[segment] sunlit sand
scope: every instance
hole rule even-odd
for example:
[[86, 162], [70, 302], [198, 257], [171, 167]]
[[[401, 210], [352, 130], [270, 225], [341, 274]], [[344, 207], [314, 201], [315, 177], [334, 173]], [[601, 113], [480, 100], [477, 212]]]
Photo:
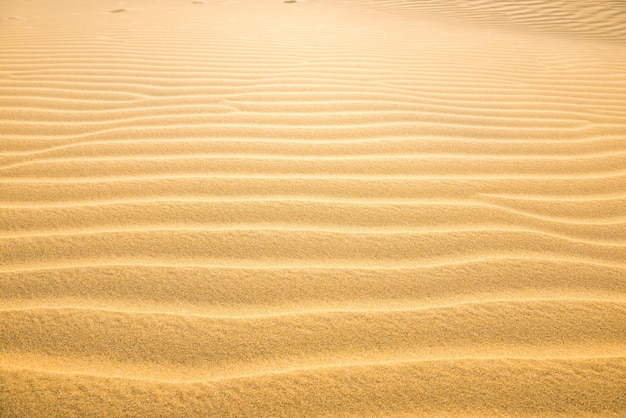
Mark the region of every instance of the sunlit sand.
[[0, 417], [378, 416], [625, 416], [626, 410], [626, 5], [622, 1], [476, 0], [68, 0], [4, 0], [0, 6]]

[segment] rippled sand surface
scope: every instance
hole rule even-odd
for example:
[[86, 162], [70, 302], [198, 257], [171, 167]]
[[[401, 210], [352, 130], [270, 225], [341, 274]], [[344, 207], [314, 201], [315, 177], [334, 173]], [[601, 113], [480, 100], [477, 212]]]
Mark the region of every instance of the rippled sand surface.
[[625, 416], [626, 410], [626, 5], [623, 1], [473, 0], [184, 0], [4, 0], [0, 6], [0, 415], [4, 417], [229, 416], [235, 417], [474, 416]]

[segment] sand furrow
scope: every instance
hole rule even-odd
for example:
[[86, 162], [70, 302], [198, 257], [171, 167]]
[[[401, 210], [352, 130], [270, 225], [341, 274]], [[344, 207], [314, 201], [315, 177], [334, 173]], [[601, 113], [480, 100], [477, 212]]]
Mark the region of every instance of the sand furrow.
[[49, 375], [116, 379], [178, 385], [185, 384], [211, 383], [277, 377], [309, 372], [372, 367], [400, 367], [412, 364], [426, 363], [485, 362], [543, 362], [566, 361], [576, 362], [597, 361], [622, 361], [623, 357], [615, 346], [603, 344], [597, 351], [586, 349], [580, 346], [572, 345], [556, 350], [548, 346], [535, 348], [517, 347], [514, 355], [505, 355], [507, 347], [481, 347], [482, 352], [469, 349], [463, 354], [456, 353], [452, 350], [440, 355], [407, 353], [403, 356], [393, 352], [372, 354], [359, 353], [309, 358], [304, 358], [299, 361], [285, 360], [269, 364], [260, 363], [252, 364], [240, 363], [232, 364], [230, 369], [213, 369], [208, 365], [197, 365], [195, 369], [182, 365], [170, 365], [166, 367], [153, 363], [132, 363], [112, 362], [102, 358], [95, 357], [88, 360], [59, 356], [35, 356], [31, 354], [15, 352], [0, 356], [6, 363], [3, 372], [41, 373]]
[[607, 219], [613, 216], [620, 216], [625, 213], [625, 204], [623, 196], [578, 196], [572, 195], [563, 197], [551, 196], [541, 196], [515, 195], [517, 196], [494, 194], [481, 196], [481, 200], [499, 206], [526, 213], [531, 213], [549, 217], [557, 214], [573, 219], [578, 218], [583, 219], [587, 216], [592, 214]]
[[396, 161], [401, 162], [408, 160], [423, 163], [424, 161], [440, 159], [461, 160], [471, 163], [475, 160], [487, 160], [496, 164], [501, 161], [511, 162], [517, 160], [536, 162], [541, 161], [560, 162], [574, 160], [588, 160], [609, 159], [613, 158], [626, 161], [626, 153], [621, 150], [611, 152], [599, 153], [559, 155], [530, 155], [518, 154], [514, 155], [470, 154], [461, 152], [449, 153], [390, 154], [383, 152], [358, 155], [350, 154], [326, 155], [258, 154], [252, 152], [236, 153], [206, 153], [198, 152], [191, 154], [179, 149], [177, 154], [170, 154], [163, 150], [157, 155], [146, 155], [137, 153], [113, 156], [101, 156], [63, 157], [44, 159], [31, 159], [21, 162], [2, 166], [0, 169], [6, 169], [31, 165], [85, 163], [85, 164], [102, 162], [135, 164], [146, 160], [160, 162], [192, 160], [209, 160], [213, 161], [226, 160], [241, 161], [244, 165], [249, 161], [256, 161], [288, 162], [295, 161], [306, 163], [311, 162], [333, 162], [344, 161], [369, 163], [379, 161], [385, 162]]
[[[481, 115], [500, 114], [524, 115], [530, 117], [553, 114], [577, 116], [589, 115], [602, 116], [614, 115], [623, 117], [626, 112], [619, 99], [613, 99], [602, 96], [592, 97], [577, 97], [578, 101], [574, 103], [569, 100], [570, 95], [549, 97], [545, 95], [516, 94], [514, 98], [509, 96], [492, 96], [490, 100], [482, 95], [458, 95], [453, 104], [440, 92], [430, 90], [414, 96], [407, 94], [374, 91], [370, 92], [363, 91], [350, 94], [329, 91], [325, 93], [303, 92], [298, 95], [285, 93], [247, 94], [230, 94], [216, 102], [222, 101], [241, 110], [261, 112], [271, 110], [277, 110], [285, 112], [304, 111], [318, 111], [364, 109], [419, 109], [438, 110], [442, 112], [463, 113]], [[154, 107], [154, 112], [164, 108], [187, 108], [210, 107], [211, 103], [210, 97], [197, 95], [178, 96], [174, 95], [160, 98], [146, 98], [123, 102], [106, 99], [111, 95], [103, 95], [96, 98], [77, 98], [27, 94], [17, 95], [5, 94], [0, 97], [0, 103], [4, 109], [27, 109], [31, 111], [64, 112], [74, 112], [78, 115], [106, 113], [115, 113], [124, 102], [123, 108], [129, 111], [147, 110]]]
[[[355, 352], [360, 353], [383, 351], [407, 352], [416, 351], [436, 353], [438, 348], [462, 350], [466, 347], [495, 346], [538, 346], [555, 347], [591, 343], [621, 345], [626, 331], [626, 303], [585, 300], [522, 300], [470, 303], [413, 310], [401, 310], [318, 312], [301, 312], [278, 315], [234, 317], [213, 317], [194, 314], [151, 313], [85, 309], [35, 309], [2, 311], [2, 342], [6, 352], [15, 351], [60, 356], [74, 355], [80, 357], [100, 356], [117, 361], [177, 364], [212, 363], [216, 365], [234, 363], [244, 360], [250, 362]], [[550, 332], [555, 323], [559, 325], [559, 333]]]
[[[602, 182], [608, 182], [613, 179], [621, 179], [626, 176], [626, 171], [620, 170], [595, 171], [586, 175], [582, 173], [570, 174], [566, 173], [546, 174], [534, 172], [526, 174], [481, 174], [477, 173], [463, 174], [446, 173], [440, 174], [435, 173], [411, 175], [403, 174], [376, 174], [372, 175], [357, 173], [323, 173], [319, 174], [301, 173], [238, 173], [237, 171], [208, 173], [193, 173], [134, 175], [121, 175], [115, 174], [100, 176], [74, 176], [52, 177], [34, 174], [28, 177], [0, 177], [0, 183], [7, 187], [11, 185], [29, 185], [34, 186], [38, 184], [56, 185], [71, 184], [77, 186], [81, 184], [91, 184], [137, 182], [165, 181], [169, 180], [183, 182], [187, 180], [220, 180], [224, 182], [229, 180], [274, 181], [283, 181], [287, 183], [291, 180], [298, 181], [324, 181], [328, 183], [341, 182], [349, 182], [356, 187], [361, 183], [390, 182], [404, 182], [425, 183], [431, 181], [443, 182], [466, 181], [472, 181], [476, 184], [482, 182], [543, 180], [544, 183], [552, 182], [567, 181], [571, 184], [576, 181], [583, 183], [587, 180], [593, 180], [596, 184]], [[443, 190], [440, 197], [445, 198], [447, 194]]]
[[209, 139], [200, 137], [184, 138], [173, 135], [169, 140], [157, 137], [147, 138], [96, 140], [67, 140], [60, 143], [43, 138], [25, 141], [5, 138], [0, 139], [4, 149], [13, 151], [0, 152], [1, 156], [9, 157], [35, 155], [53, 152], [68, 156], [75, 152], [82, 156], [97, 154], [100, 149], [105, 149], [109, 153], [125, 154], [126, 149], [134, 150], [144, 153], [153, 146], [171, 152], [185, 153], [195, 150], [202, 153], [219, 151], [232, 153], [234, 151], [257, 153], [277, 152], [296, 154], [300, 151], [303, 155], [335, 155], [339, 149], [345, 154], [353, 154], [348, 150], [353, 149], [355, 155], [361, 154], [364, 150], [373, 155], [374, 149], [379, 148], [381, 153], [399, 149], [405, 152], [444, 153], [467, 153], [473, 151], [487, 155], [546, 155], [572, 154], [578, 149], [589, 151], [615, 150], [620, 151], [622, 141], [620, 135], [597, 135], [584, 139], [568, 141], [568, 150], [563, 150], [563, 140], [523, 140], [509, 141], [495, 138], [489, 139], [467, 139], [442, 136], [420, 135], [418, 142], [414, 136], [386, 136], [344, 140], [340, 139], [306, 140], [264, 137], [254, 139], [218, 136]]
[[522, 159], [554, 159], [595, 158], [622, 154], [621, 141], [615, 138], [598, 138], [594, 140], [570, 144], [567, 150], [563, 150], [559, 141], [542, 143], [504, 143], [496, 141], [468, 141], [442, 138], [436, 139], [422, 138], [418, 141], [410, 138], [381, 138], [377, 140], [334, 141], [325, 141], [321, 143], [308, 143], [296, 141], [279, 141], [268, 139], [253, 141], [217, 138], [210, 141], [175, 139], [166, 141], [156, 139], [108, 141], [84, 141], [52, 146], [46, 140], [24, 142], [0, 140], [8, 151], [0, 152], [0, 158], [10, 164], [23, 164], [45, 161], [97, 158], [147, 157], [197, 155], [210, 155], [228, 157], [240, 156], [244, 158], [254, 156], [285, 158], [363, 158], [380, 156], [401, 155], [418, 157], [432, 155], [456, 157], [460, 155], [499, 159], [518, 157]]
[[626, 256], [626, 247], [620, 241], [596, 240], [592, 241], [517, 229], [491, 229], [448, 230], [421, 232], [354, 232], [324, 231], [321, 227], [309, 230], [295, 229], [227, 229], [216, 231], [198, 230], [149, 230], [98, 232], [90, 232], [4, 238], [0, 240], [1, 260], [7, 266], [23, 266], [43, 259], [53, 263], [68, 261], [109, 258], [114, 259], [136, 255], [150, 259], [169, 259], [192, 260], [204, 257], [217, 259], [304, 260], [324, 261], [339, 260], [352, 260], [357, 263], [384, 262], [421, 259], [465, 257], [477, 253], [496, 253], [510, 247], [522, 252], [541, 253], [555, 257], [570, 256], [622, 263]]
[[[609, 114], [598, 115], [594, 113], [570, 112], [523, 114], [512, 112], [504, 113], [485, 110], [478, 112], [430, 109], [392, 109], [381, 109], [382, 104], [376, 109], [341, 110], [322, 104], [297, 112], [290, 105], [288, 109], [281, 109], [271, 105], [264, 105], [264, 111], [254, 111], [248, 106], [218, 105], [197, 107], [185, 112], [183, 107], [147, 110], [120, 109], [115, 113], [109, 110], [107, 117], [94, 117], [98, 114], [91, 112], [86, 117], [77, 112], [52, 112], [47, 109], [43, 111], [21, 108], [3, 109], [4, 122], [10, 124], [18, 122], [26, 124], [36, 122], [46, 126], [54, 126], [58, 124], [94, 126], [99, 129], [103, 124], [120, 125], [131, 123], [141, 125], [141, 122], [154, 120], [160, 117], [165, 120], [172, 118], [174, 122], [191, 118], [207, 120], [215, 119], [218, 123], [226, 120], [245, 123], [252, 120], [259, 124], [270, 122], [280, 119], [281, 123], [288, 123], [297, 120], [303, 123], [320, 122], [338, 124], [354, 124], [365, 121], [393, 122], [402, 123], [407, 120], [435, 118], [444, 121], [454, 118], [455, 123], [481, 123], [487, 126], [510, 126], [526, 121], [532, 122], [536, 127], [542, 124], [549, 126], [575, 127], [590, 124], [601, 126], [610, 125], [618, 120], [618, 116]], [[621, 120], [626, 121], [626, 116], [622, 114]]]
[[[22, 269], [1, 270], [0, 275], [0, 288], [4, 304], [24, 306], [57, 303], [120, 306], [126, 309], [177, 309], [181, 311], [197, 309], [203, 312], [237, 315], [253, 312], [309, 308], [332, 309], [356, 306], [374, 308], [421, 304], [441, 304], [484, 299], [499, 295], [503, 298], [522, 297], [546, 298], [560, 295], [564, 298], [584, 298], [593, 295], [604, 298], [620, 298], [626, 291], [626, 284], [623, 280], [626, 266], [611, 265], [583, 259], [548, 259], [530, 255], [517, 254], [504, 257], [482, 255], [455, 261], [446, 259], [435, 262], [426, 260], [410, 264], [395, 263], [364, 266], [358, 263], [315, 264], [308, 262], [299, 263], [269, 262], [264, 265], [254, 261], [236, 260], [214, 261], [201, 260], [184, 264], [177, 259], [167, 263], [156, 260], [89, 260], [79, 263], [38, 266], [34, 263]], [[544, 281], [536, 282], [536, 275], [543, 275]]]
[[[107, 377], [49, 375], [44, 372], [3, 372], [2, 379], [6, 395], [5, 410], [14, 415], [46, 415], [50, 416], [87, 415], [93, 411], [92, 397], [111, 399], [97, 410], [108, 416], [124, 416], [130, 410], [139, 415], [149, 415], [155, 412], [174, 417], [187, 415], [242, 416], [292, 416], [297, 415], [322, 416], [331, 411], [336, 415], [401, 415], [428, 416], [443, 414], [450, 416], [519, 415], [567, 416], [572, 414], [589, 416], [617, 414], [626, 410], [620, 382], [626, 377], [624, 361], [620, 359], [539, 360], [529, 359], [460, 360], [444, 362], [421, 362], [392, 365], [340, 367], [325, 371], [313, 370], [275, 376], [269, 375], [209, 384], [174, 384], [128, 381]], [[15, 397], [27, 381], [33, 391], [22, 395], [25, 402], [16, 402]], [[75, 389], [91, 387], [89, 395]], [[543, 399], [547, 397], [555, 400], [547, 405]], [[58, 399], [53, 404], [45, 400]]]
[[499, 295], [494, 292], [487, 298], [479, 296], [451, 301], [430, 301], [426, 304], [422, 302], [409, 299], [383, 304], [375, 300], [366, 300], [345, 305], [319, 303], [312, 306], [293, 305], [287, 309], [276, 307], [270, 311], [267, 306], [254, 305], [250, 307], [240, 306], [237, 311], [229, 310], [222, 307], [216, 308], [188, 305], [184, 306], [156, 305], [147, 302], [131, 301], [107, 301], [101, 302], [90, 299], [79, 299], [65, 300], [57, 298], [50, 301], [38, 299], [0, 301], [0, 312], [12, 315], [22, 313], [34, 315], [41, 315], [70, 312], [90, 314], [120, 314], [125, 315], [170, 317], [174, 318], [183, 317], [216, 320], [265, 320], [275, 318], [288, 318], [311, 315], [365, 315], [408, 314], [431, 310], [440, 310], [461, 307], [469, 307], [497, 305], [508, 305], [520, 303], [567, 303], [571, 302], [593, 304], [626, 304], [626, 297], [619, 293], [593, 294], [572, 292], [561, 294], [553, 291], [549, 297], [542, 293], [538, 295], [523, 293]]
[[[515, 123], [526, 121], [550, 125], [579, 124], [583, 121], [601, 126], [619, 119], [626, 120], [626, 116], [621, 108], [617, 108], [613, 111], [606, 108], [587, 111], [582, 111], [577, 108], [555, 111], [545, 109], [530, 111], [503, 110], [486, 106], [480, 108], [465, 106], [454, 108], [433, 104], [411, 105], [400, 102], [394, 104], [379, 100], [342, 103], [336, 100], [320, 100], [316, 102], [266, 103], [243, 102], [228, 100], [211, 105], [161, 105], [156, 103], [147, 107], [143, 100], [141, 105], [134, 103], [123, 108], [119, 103], [115, 103], [115, 110], [107, 108], [112, 106], [105, 102], [101, 104], [104, 109], [86, 111], [78, 110], [74, 104], [72, 111], [58, 109], [49, 102], [47, 106], [27, 108], [14, 102], [11, 106], [0, 107], [6, 121], [41, 122], [51, 124], [60, 123], [93, 125], [99, 123], [119, 124], [123, 122], [149, 120], [159, 116], [195, 117], [199, 118], [209, 115], [223, 115], [236, 112], [241, 116], [244, 111], [246, 118], [255, 119], [282, 117], [286, 121], [292, 120], [296, 117], [303, 121], [324, 117], [329, 121], [339, 117], [343, 122], [368, 118], [375, 120], [382, 120], [402, 117], [406, 119], [440, 118], [444, 120], [453, 116], [460, 120], [480, 122], [486, 124], [503, 125], [504, 121]], [[92, 108], [94, 103], [88, 103]]]
[[492, 195], [505, 195], [511, 192], [510, 181], [515, 181], [517, 193], [522, 196], [532, 196], [545, 200], [570, 199], [573, 195], [579, 203], [587, 197], [593, 200], [595, 196], [625, 198], [624, 183], [626, 175], [610, 175], [605, 177], [549, 178], [539, 175], [535, 178], [523, 177], [477, 178], [394, 178], [317, 178], [271, 177], [197, 176], [164, 176], [148, 178], [68, 179], [3, 179], [0, 183], [0, 196], [3, 201], [29, 203], [59, 202], [74, 202], [87, 200], [174, 197], [243, 197], [267, 195], [300, 198], [308, 196], [330, 198], [363, 198], [410, 199], [414, 198], [452, 200], [476, 198], [481, 193]]
[[406, 87], [407, 82], [389, 80], [376, 83], [350, 83], [340, 80], [331, 85], [326, 79], [323, 83], [269, 82], [235, 86], [220, 86], [210, 87], [205, 84], [180, 86], [158, 87], [148, 83], [103, 83], [99, 84], [87, 83], [83, 86], [76, 86], [72, 83], [60, 83], [42, 82], [26, 84], [16, 83], [20, 87], [4, 86], [5, 94], [13, 96], [51, 96], [58, 100], [71, 99], [84, 99], [96, 95], [136, 98], [156, 98], [179, 99], [219, 95], [225, 98], [239, 100], [257, 97], [266, 100], [271, 96], [281, 101], [297, 99], [301, 101], [308, 96], [319, 99], [326, 97], [330, 99], [345, 96], [352, 96], [369, 98], [378, 97], [389, 99], [396, 97], [406, 100], [419, 100], [423, 94], [426, 98], [443, 99], [454, 97], [461, 105], [466, 101], [477, 101], [479, 96], [485, 96], [487, 102], [500, 100], [502, 96], [513, 95], [523, 100], [544, 100], [553, 101], [574, 98], [590, 104], [616, 104], [623, 103], [626, 91], [608, 90], [590, 91], [589, 86], [582, 86], [577, 89], [568, 88], [556, 89], [534, 89], [529, 91], [529, 85], [518, 86], [515, 90], [509, 85], [491, 84], [477, 87], [468, 82], [466, 88], [461, 85], [440, 85], [446, 79], [435, 79], [428, 83], [424, 82], [419, 89]]
[[[98, 236], [116, 235], [125, 234], [129, 235], [156, 234], [200, 234], [213, 235], [221, 233], [228, 234], [234, 233], [287, 234], [291, 233], [314, 234], [363, 237], [377, 235], [382, 238], [407, 237], [425, 235], [445, 235], [486, 234], [499, 233], [513, 235], [527, 235], [553, 238], [579, 244], [587, 244], [617, 248], [623, 247], [626, 243], [623, 239], [611, 240], [604, 238], [591, 239], [572, 237], [566, 235], [531, 229], [525, 229], [519, 226], [499, 227], [493, 223], [485, 225], [435, 225], [406, 227], [402, 225], [388, 225], [380, 227], [372, 226], [329, 225], [321, 222], [313, 224], [275, 222], [273, 223], [229, 223], [219, 224], [211, 223], [202, 225], [192, 224], [159, 224], [135, 225], [124, 227], [118, 224], [114, 227], [99, 227], [91, 225], [86, 228], [65, 228], [61, 231], [51, 230], [31, 230], [27, 233], [4, 233], [0, 236], [0, 240], [10, 241], [47, 239], [51, 240], [78, 239], [82, 237], [88, 240]], [[619, 232], [619, 228], [614, 228], [614, 232]]]
[[252, 156], [245, 158], [238, 157], [166, 156], [146, 158], [138, 157], [122, 158], [116, 157], [75, 159], [70, 161], [46, 161], [0, 167], [0, 182], [30, 178], [49, 180], [56, 178], [67, 179], [68, 171], [73, 176], [68, 179], [79, 179], [83, 177], [88, 179], [101, 178], [113, 173], [124, 174], [111, 177], [112, 182], [121, 177], [132, 178], [156, 178], [165, 174], [169, 176], [228, 176], [232, 172], [237, 177], [246, 176], [264, 178], [271, 176], [281, 177], [290, 176], [301, 178], [311, 177], [368, 178], [376, 179], [380, 177], [414, 179], [422, 176], [446, 178], [471, 178], [478, 179], [543, 177], [547, 180], [560, 177], [577, 178], [584, 176], [588, 178], [602, 178], [626, 173], [626, 153], [608, 156], [570, 159], [534, 158], [505, 158], [435, 155], [387, 157], [307, 158], [264, 157]]
[[600, 129], [592, 126], [585, 126], [563, 130], [558, 127], [538, 127], [521, 130], [512, 126], [506, 127], [495, 127], [466, 124], [449, 125], [443, 122], [429, 121], [411, 121], [404, 123], [378, 123], [351, 125], [300, 126], [296, 124], [279, 126], [248, 124], [244, 126], [234, 123], [228, 124], [203, 123], [195, 119], [192, 124], [151, 125], [118, 127], [104, 127], [100, 130], [64, 128], [62, 124], [56, 127], [49, 133], [44, 134], [35, 125], [23, 127], [15, 123], [10, 132], [2, 135], [5, 139], [22, 141], [47, 139], [48, 141], [101, 140], [111, 137], [115, 140], [122, 140], [159, 137], [165, 135], [172, 135], [179, 138], [202, 137], [215, 137], [222, 138], [235, 137], [241, 139], [266, 138], [294, 140], [303, 140], [310, 139], [316, 141], [332, 139], [350, 140], [381, 137], [415, 137], [421, 135], [432, 138], [463, 138], [471, 140], [494, 136], [501, 141], [544, 141], [546, 137], [551, 141], [588, 141], [597, 138], [599, 134], [612, 137], [622, 135], [624, 130], [619, 125], [604, 126]]
[[[378, 232], [382, 234], [397, 231], [451, 231], [485, 229], [538, 231], [553, 235], [573, 237], [588, 240], [604, 240], [622, 242], [626, 234], [626, 217], [622, 200], [617, 200], [612, 204], [604, 202], [604, 216], [600, 218], [586, 218], [576, 211], [579, 205], [573, 207], [572, 217], [553, 217], [501, 206], [484, 205], [479, 202], [427, 202], [405, 202], [398, 200], [333, 201], [329, 199], [270, 198], [261, 199], [213, 199], [178, 201], [174, 198], [128, 202], [93, 202], [47, 207], [41, 204], [0, 209], [0, 224], [4, 229], [0, 237], [36, 236], [60, 234], [78, 234], [82, 231], [97, 232], [115, 231], [188, 229], [221, 230], [231, 228], [272, 229], [324, 230]], [[487, 223], [480, 219], [491, 219]]]
[[499, 254], [495, 253], [479, 253], [469, 256], [464, 256], [451, 259], [443, 257], [419, 260], [399, 260], [395, 262], [383, 262], [362, 264], [361, 260], [335, 260], [331, 263], [321, 260], [275, 260], [269, 261], [240, 258], [236, 259], [221, 259], [209, 258], [178, 260], [174, 259], [165, 259], [157, 260], [149, 258], [136, 257], [132, 258], [122, 257], [112, 260], [92, 258], [87, 260], [76, 260], [68, 262], [52, 263], [33, 263], [28, 266], [6, 268], [0, 271], [6, 273], [35, 272], [47, 272], [59, 270], [62, 274], [69, 269], [118, 267], [125, 268], [174, 268], [223, 269], [234, 268], [238, 270], [249, 271], [257, 269], [266, 270], [277, 270], [290, 269], [294, 270], [311, 269], [316, 271], [337, 269], [344, 272], [350, 270], [363, 271], [385, 271], [400, 270], [407, 271], [413, 269], [462, 265], [468, 264], [507, 261], [529, 260], [540, 264], [548, 262], [569, 263], [580, 264], [586, 266], [613, 269], [624, 269], [623, 263], [594, 260], [587, 257], [563, 256], [546, 256], [540, 253], [526, 252], [509, 252], [503, 251]]

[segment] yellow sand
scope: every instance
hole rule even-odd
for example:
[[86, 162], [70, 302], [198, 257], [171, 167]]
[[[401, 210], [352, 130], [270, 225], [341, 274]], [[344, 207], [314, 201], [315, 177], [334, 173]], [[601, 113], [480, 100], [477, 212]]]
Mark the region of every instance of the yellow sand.
[[0, 2], [0, 417], [380, 416], [626, 416], [626, 4], [620, 0], [204, 0], [4, 0]]

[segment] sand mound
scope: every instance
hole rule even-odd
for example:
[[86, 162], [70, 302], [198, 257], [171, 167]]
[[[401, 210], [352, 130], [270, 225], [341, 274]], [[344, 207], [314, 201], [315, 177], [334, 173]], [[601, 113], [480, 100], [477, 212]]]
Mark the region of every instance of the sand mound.
[[59, 416], [618, 416], [626, 413], [626, 41], [625, 6], [620, 1], [378, 0], [258, 0], [119, 2], [86, 1], [9, 2], [0, 8], [0, 416]]

